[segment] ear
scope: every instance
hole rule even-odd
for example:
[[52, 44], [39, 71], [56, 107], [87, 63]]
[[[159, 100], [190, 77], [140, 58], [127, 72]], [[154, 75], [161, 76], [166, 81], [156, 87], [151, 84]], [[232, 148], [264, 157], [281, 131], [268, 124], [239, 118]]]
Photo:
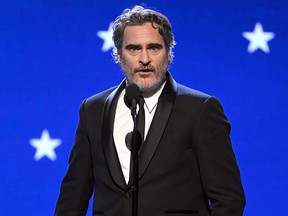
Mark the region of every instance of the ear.
[[168, 61], [170, 64], [172, 57], [171, 56], [171, 52], [169, 50], [168, 55]]
[[121, 56], [119, 50], [117, 53], [117, 60], [120, 64], [121, 62]]

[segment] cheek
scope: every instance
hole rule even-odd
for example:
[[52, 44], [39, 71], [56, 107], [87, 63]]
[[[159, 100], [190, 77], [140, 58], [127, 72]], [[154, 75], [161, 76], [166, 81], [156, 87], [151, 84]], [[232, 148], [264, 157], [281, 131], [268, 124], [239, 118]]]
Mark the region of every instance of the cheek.
[[167, 66], [169, 61], [167, 60], [169, 59], [163, 58], [162, 58], [158, 60], [157, 63], [156, 67], [160, 69], [162, 69], [162, 67], [166, 67]]
[[122, 58], [120, 63], [122, 70], [123, 71], [127, 74], [132, 74], [134, 70], [133, 64], [129, 61], [130, 60], [124, 59]]
[[122, 65], [126, 68], [133, 69], [136, 65], [134, 61], [132, 59], [122, 58], [121, 61]]

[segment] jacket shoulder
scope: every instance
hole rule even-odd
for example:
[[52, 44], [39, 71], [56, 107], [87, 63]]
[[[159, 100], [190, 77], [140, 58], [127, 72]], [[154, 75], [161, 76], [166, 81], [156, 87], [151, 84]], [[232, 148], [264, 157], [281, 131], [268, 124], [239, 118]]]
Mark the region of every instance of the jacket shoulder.
[[83, 100], [82, 105], [86, 104], [85, 105], [85, 107], [89, 108], [89, 107], [93, 106], [92, 107], [102, 104], [104, 104], [107, 98], [117, 87], [115, 86], [93, 95]]
[[178, 84], [178, 95], [179, 97], [183, 97], [188, 99], [189, 98], [197, 100], [204, 100], [204, 101], [211, 97], [212, 97], [212, 96], [208, 94], [198, 90], [193, 89], [189, 87], [185, 86], [181, 84]]
[[223, 109], [222, 105], [218, 98], [212, 95], [210, 95], [201, 91], [193, 89], [183, 85], [179, 84], [178, 83], [178, 88], [177, 99], [180, 104], [184, 104], [188, 107], [193, 107], [197, 109], [202, 109], [204, 105], [213, 106], [219, 107], [222, 111]]

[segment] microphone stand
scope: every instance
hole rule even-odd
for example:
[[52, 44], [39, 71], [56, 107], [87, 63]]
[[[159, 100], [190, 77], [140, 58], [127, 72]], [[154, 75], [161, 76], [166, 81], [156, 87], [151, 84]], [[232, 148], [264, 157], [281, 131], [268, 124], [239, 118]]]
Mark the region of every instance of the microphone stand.
[[131, 153], [132, 167], [131, 165], [132, 173], [132, 183], [131, 187], [132, 193], [132, 216], [138, 216], [138, 150], [140, 145], [141, 140], [139, 136], [140, 135], [136, 128], [136, 113], [137, 101], [134, 99], [132, 99], [131, 115], [132, 115], [133, 120], [134, 124], [133, 128], [131, 144]]

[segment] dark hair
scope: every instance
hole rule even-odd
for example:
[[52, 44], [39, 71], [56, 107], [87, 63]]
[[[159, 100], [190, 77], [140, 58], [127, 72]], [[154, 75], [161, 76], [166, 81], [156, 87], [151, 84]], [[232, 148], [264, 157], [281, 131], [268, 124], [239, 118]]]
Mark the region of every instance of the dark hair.
[[115, 47], [113, 51], [113, 55], [116, 63], [117, 61], [117, 55], [119, 51], [121, 51], [123, 39], [123, 34], [126, 27], [136, 25], [141, 25], [147, 22], [151, 22], [153, 27], [153, 22], [160, 26], [158, 28], [159, 32], [163, 37], [166, 49], [170, 52], [171, 56], [171, 62], [173, 58], [173, 54], [172, 49], [175, 45], [174, 36], [172, 32], [171, 24], [169, 22], [168, 18], [164, 15], [156, 11], [150, 9], [146, 9], [141, 6], [135, 6], [131, 9], [125, 9], [121, 15], [116, 18], [113, 24], [113, 40]]

